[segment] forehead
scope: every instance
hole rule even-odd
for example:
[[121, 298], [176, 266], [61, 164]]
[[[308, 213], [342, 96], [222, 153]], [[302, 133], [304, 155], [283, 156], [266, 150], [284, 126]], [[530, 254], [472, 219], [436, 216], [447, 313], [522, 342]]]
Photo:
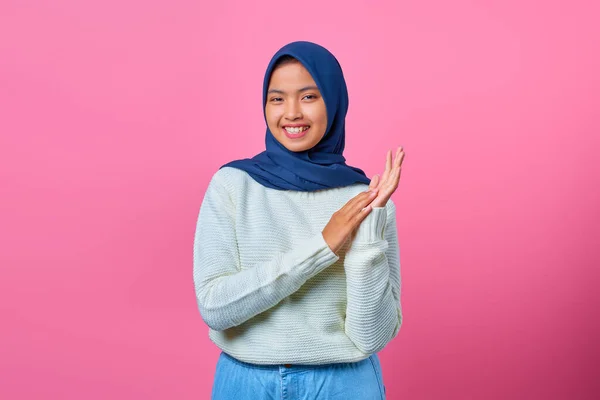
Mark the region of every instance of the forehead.
[[307, 69], [299, 62], [289, 62], [275, 68], [271, 75], [269, 83], [269, 87], [291, 86], [300, 85], [298, 86], [312, 85], [316, 85], [315, 81]]

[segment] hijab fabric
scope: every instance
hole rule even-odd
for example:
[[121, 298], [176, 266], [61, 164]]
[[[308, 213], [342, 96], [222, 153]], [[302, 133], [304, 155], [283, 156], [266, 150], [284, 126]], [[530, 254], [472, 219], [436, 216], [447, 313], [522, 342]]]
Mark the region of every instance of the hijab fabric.
[[265, 108], [270, 77], [277, 62], [282, 56], [289, 55], [298, 60], [308, 71], [316, 83], [325, 102], [327, 113], [327, 125], [325, 134], [319, 143], [309, 150], [298, 152], [291, 152], [275, 138], [267, 126], [266, 135], [266, 150], [251, 158], [232, 161], [220, 167], [234, 167], [245, 171], [256, 181], [266, 187], [281, 190], [312, 191], [345, 186], [355, 183], [364, 183], [369, 184], [370, 180], [361, 169], [349, 166], [345, 162], [343, 152], [345, 145], [345, 118], [348, 108], [348, 93], [341, 66], [335, 57], [325, 48], [317, 44], [304, 41], [290, 43], [281, 48], [272, 58], [265, 73], [263, 85], [263, 113]]

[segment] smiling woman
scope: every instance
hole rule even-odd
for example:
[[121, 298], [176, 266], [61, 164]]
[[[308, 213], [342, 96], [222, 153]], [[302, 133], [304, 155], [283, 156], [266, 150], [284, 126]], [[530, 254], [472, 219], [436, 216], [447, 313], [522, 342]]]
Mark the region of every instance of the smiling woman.
[[391, 150], [387, 155], [385, 173], [370, 180], [360, 169], [347, 165], [343, 154], [345, 143], [345, 118], [348, 107], [348, 93], [341, 68], [335, 57], [324, 47], [308, 42], [294, 42], [283, 47], [270, 61], [263, 82], [263, 102], [266, 125], [266, 150], [251, 158], [233, 161], [222, 166], [211, 179], [199, 213], [194, 243], [194, 278], [198, 308], [209, 329], [209, 337], [222, 351], [217, 364], [212, 395], [212, 400], [282, 398], [365, 400], [383, 399], [385, 394], [378, 354], [398, 333], [401, 325], [399, 252], [394, 205], [389, 196], [397, 189], [404, 152], [399, 148], [393, 161]]
[[269, 128], [277, 140], [289, 150], [295, 152], [299, 152], [311, 149], [322, 139], [327, 127], [327, 112], [324, 100], [316, 84], [307, 69], [297, 60], [290, 56], [285, 56], [276, 63], [269, 83], [265, 108], [266, 120]]

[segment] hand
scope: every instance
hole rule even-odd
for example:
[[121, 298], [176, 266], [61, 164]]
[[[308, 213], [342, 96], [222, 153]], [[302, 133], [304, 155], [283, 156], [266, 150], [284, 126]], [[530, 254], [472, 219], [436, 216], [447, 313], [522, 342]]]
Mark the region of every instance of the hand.
[[395, 191], [397, 189], [401, 173], [401, 168], [405, 153], [401, 145], [396, 152], [395, 158], [392, 163], [392, 152], [390, 149], [387, 154], [386, 167], [384, 172], [380, 179], [379, 175], [375, 175], [371, 181], [369, 188], [373, 189], [377, 188], [379, 192], [378, 196], [373, 201], [370, 205], [373, 207], [384, 207], [391, 196]]
[[378, 189], [376, 188], [359, 194], [346, 203], [341, 209], [335, 212], [322, 232], [323, 237], [333, 252], [337, 254], [337, 251], [342, 247], [349, 237], [372, 210], [371, 202], [377, 197]]

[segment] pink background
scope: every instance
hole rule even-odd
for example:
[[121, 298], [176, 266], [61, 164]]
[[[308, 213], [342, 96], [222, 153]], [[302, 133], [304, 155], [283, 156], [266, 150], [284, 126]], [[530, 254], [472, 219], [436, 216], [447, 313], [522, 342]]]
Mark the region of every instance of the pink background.
[[407, 154], [400, 187], [393, 197], [397, 205], [402, 267], [404, 322], [400, 335], [380, 353], [389, 399], [591, 399], [600, 397], [599, 367], [600, 168], [597, 161], [600, 143], [600, 30], [596, 22], [600, 11], [595, 1], [314, 1], [292, 2], [270, 1], [50, 1], [3, 0], [0, 4], [0, 399], [208, 399], [219, 350], [211, 343], [196, 307], [192, 278], [192, 243], [197, 214], [209, 179], [219, 166], [232, 159], [254, 155], [264, 148], [264, 123], [261, 108], [262, 73], [274, 51], [291, 40], [312, 40], [327, 46], [342, 62], [350, 92], [346, 156], [350, 164], [362, 167], [370, 176], [381, 171], [386, 149], [404, 144]]

